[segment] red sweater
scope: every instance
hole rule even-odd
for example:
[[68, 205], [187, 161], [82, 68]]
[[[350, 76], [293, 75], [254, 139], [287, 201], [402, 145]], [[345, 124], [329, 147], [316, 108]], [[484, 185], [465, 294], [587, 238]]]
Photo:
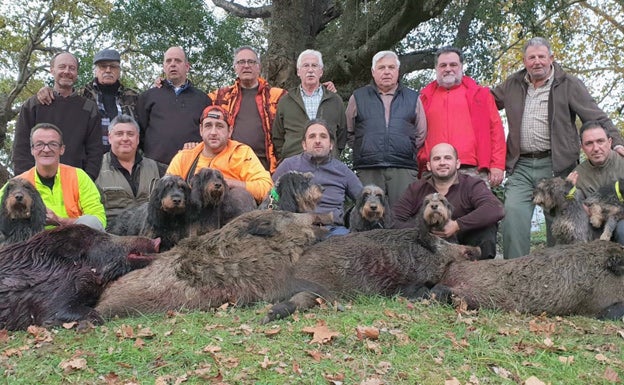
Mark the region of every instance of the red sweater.
[[505, 136], [500, 116], [492, 95], [487, 87], [480, 86], [470, 77], [464, 76], [460, 85], [449, 90], [439, 86], [435, 80], [423, 89], [420, 94], [427, 119], [428, 132], [425, 141], [418, 154], [419, 171], [426, 170], [426, 164], [429, 158], [431, 148], [437, 144], [444, 142], [453, 145], [458, 152], [458, 157], [462, 164], [476, 166], [480, 169], [496, 168], [504, 170], [506, 149]]

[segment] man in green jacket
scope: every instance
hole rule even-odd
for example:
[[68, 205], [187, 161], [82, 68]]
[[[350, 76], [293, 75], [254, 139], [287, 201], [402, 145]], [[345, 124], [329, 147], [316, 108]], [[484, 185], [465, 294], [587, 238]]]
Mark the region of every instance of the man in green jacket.
[[338, 95], [328, 90], [320, 81], [323, 74], [323, 68], [322, 53], [312, 50], [305, 50], [299, 56], [297, 62], [297, 72], [302, 84], [291, 90], [279, 100], [277, 110], [277, 115], [272, 128], [272, 138], [276, 157], [280, 160], [302, 153], [301, 139], [304, 135], [306, 124], [313, 119], [324, 119], [328, 124], [328, 128], [336, 138], [336, 146], [333, 153], [337, 157], [346, 145], [346, 120], [343, 101]]

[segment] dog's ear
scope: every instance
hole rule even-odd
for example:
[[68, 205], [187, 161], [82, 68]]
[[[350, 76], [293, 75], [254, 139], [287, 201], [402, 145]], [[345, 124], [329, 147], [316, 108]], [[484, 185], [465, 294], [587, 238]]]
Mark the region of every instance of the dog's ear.
[[617, 276], [623, 276], [624, 274], [624, 256], [621, 254], [617, 255], [612, 255], [607, 259], [606, 266], [607, 270], [610, 271]]

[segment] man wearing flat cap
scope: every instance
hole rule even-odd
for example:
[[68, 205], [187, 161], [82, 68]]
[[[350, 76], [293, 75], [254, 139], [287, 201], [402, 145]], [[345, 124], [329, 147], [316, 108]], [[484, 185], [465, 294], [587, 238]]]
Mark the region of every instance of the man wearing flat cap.
[[202, 139], [201, 143], [193, 148], [179, 151], [173, 158], [167, 170], [167, 174], [178, 175], [188, 180], [201, 169], [207, 167], [220, 170], [230, 188], [235, 187], [245, 188], [255, 199], [259, 204], [272, 186], [272, 180], [269, 172], [265, 169], [252, 148], [247, 145], [231, 139], [233, 128], [231, 124], [229, 114], [222, 107], [213, 105], [205, 108], [200, 118], [199, 131]]
[[[139, 93], [132, 89], [126, 87], [120, 83], [121, 68], [120, 63], [121, 58], [119, 52], [113, 49], [104, 49], [95, 54], [93, 62], [94, 66], [94, 77], [93, 81], [77, 91], [78, 94], [88, 99], [92, 100], [96, 103], [101, 116], [102, 140], [104, 152], [110, 151], [110, 144], [108, 140], [108, 127], [112, 119], [122, 114], [128, 115], [137, 120], [136, 109], [136, 105]], [[50, 104], [54, 97], [51, 88], [45, 87], [38, 91], [37, 97], [42, 104]]]

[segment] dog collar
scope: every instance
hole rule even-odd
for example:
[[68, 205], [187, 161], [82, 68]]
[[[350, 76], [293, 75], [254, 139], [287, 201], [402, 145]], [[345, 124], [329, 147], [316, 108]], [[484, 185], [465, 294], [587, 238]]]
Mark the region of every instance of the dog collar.
[[274, 202], [279, 202], [279, 195], [274, 187], [270, 191], [270, 196]]
[[624, 202], [624, 197], [622, 195], [619, 185], [619, 180], [615, 182], [615, 188], [616, 194], [620, 202]]
[[576, 190], [576, 186], [573, 186], [570, 190], [565, 197], [568, 200], [573, 200], [575, 195]]

